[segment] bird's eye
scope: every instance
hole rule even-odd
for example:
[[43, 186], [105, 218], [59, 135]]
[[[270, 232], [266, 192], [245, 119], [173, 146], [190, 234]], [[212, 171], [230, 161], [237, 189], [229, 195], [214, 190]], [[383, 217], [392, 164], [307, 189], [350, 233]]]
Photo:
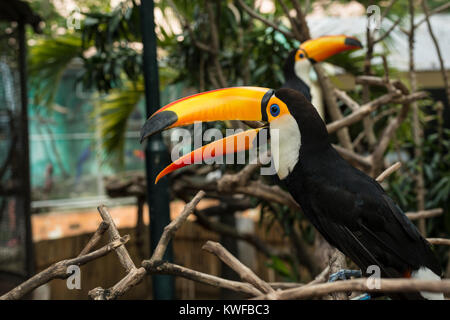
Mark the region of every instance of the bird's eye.
[[272, 104], [270, 107], [270, 112], [273, 117], [277, 117], [279, 115], [280, 111], [280, 107], [276, 104]]
[[302, 53], [300, 53], [299, 56], [300, 58], [304, 58], [304, 54]]

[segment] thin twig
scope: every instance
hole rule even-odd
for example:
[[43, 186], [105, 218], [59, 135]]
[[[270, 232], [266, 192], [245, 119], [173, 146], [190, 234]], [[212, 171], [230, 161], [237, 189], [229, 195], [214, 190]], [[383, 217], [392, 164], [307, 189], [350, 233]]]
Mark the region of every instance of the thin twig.
[[174, 220], [168, 225], [164, 229], [164, 231], [155, 249], [150, 261], [162, 260], [163, 257], [166, 250], [167, 246], [175, 233], [184, 223], [200, 201], [205, 195], [205, 192], [201, 190], [197, 194], [184, 208], [181, 214]]
[[402, 166], [401, 162], [398, 161], [392, 165], [380, 174], [375, 180], [379, 183], [383, 182], [383, 181]]
[[[446, 10], [449, 8], [450, 8], [450, 2], [448, 2], [430, 11], [427, 16], [429, 17], [433, 15]], [[425, 17], [414, 25], [415, 28], [418, 28], [421, 24], [427, 20], [427, 18]]]
[[109, 223], [102, 221], [92, 237], [90, 239], [86, 245], [82, 250], [78, 256], [78, 257], [86, 254], [90, 252], [92, 249], [98, 242], [109, 227]]
[[440, 69], [444, 83], [445, 88], [447, 96], [447, 101], [450, 101], [450, 86], [446, 68], [443, 60], [441, 51], [438, 40], [437, 39], [433, 31], [430, 20], [430, 13], [428, 7], [428, 6], [425, 0], [422, 0], [421, 3], [425, 15], [425, 19], [427, 24], [428, 30], [435, 47], [436, 53], [438, 57], [440, 66]]
[[435, 209], [426, 210], [415, 212], [407, 212], [406, 215], [410, 220], [415, 220], [429, 218], [435, 217], [440, 215], [443, 213], [443, 209], [441, 208], [437, 208]]
[[258, 20], [259, 20], [268, 26], [272, 27], [275, 30], [281, 33], [288, 38], [295, 38], [294, 34], [293, 34], [289, 31], [282, 30], [281, 28], [271, 21], [265, 18], [249, 7], [241, 0], [237, 0], [238, 3], [242, 8], [245, 11], [252, 17]]
[[208, 241], [202, 248], [202, 249], [214, 254], [227, 265], [237, 273], [238, 273], [242, 280], [252, 285], [263, 293], [267, 293], [274, 292], [273, 288], [268, 284], [264, 281], [259, 278], [251, 269], [244, 265], [218, 242]]

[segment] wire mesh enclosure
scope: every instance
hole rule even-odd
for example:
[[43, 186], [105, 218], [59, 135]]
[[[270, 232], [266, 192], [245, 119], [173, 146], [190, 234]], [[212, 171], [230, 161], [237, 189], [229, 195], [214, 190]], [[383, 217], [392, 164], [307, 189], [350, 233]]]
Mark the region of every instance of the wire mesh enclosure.
[[26, 81], [26, 63], [25, 24], [30, 23], [36, 25], [39, 21], [38, 17], [33, 14], [26, 3], [18, 1], [1, 1], [0, 6], [0, 69], [0, 293], [15, 285], [33, 271], [30, 214], [30, 189], [29, 168], [27, 102]]

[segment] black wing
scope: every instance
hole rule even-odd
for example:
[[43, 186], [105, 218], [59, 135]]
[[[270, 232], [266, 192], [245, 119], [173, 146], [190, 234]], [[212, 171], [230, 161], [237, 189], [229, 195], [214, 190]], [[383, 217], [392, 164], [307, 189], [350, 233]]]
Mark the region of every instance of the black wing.
[[335, 168], [332, 176], [312, 174], [307, 176], [303, 176], [302, 187], [298, 195], [293, 195], [299, 202], [305, 213], [323, 236], [333, 245], [349, 257], [365, 272], [369, 265], [378, 265], [385, 277], [401, 277], [407, 270], [416, 270], [423, 266], [427, 267], [437, 274], [441, 273], [439, 264], [427, 241], [422, 237], [416, 228], [392, 199], [388, 197], [379, 184], [371, 178], [353, 167], [344, 165], [341, 170]]

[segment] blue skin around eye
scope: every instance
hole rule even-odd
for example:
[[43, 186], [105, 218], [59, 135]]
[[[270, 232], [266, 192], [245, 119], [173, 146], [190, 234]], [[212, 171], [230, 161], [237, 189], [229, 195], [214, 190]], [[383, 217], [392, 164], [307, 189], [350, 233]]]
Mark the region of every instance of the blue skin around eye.
[[277, 104], [273, 104], [272, 106], [271, 104], [270, 111], [271, 115], [274, 117], [278, 116], [280, 112], [280, 109], [278, 105]]

